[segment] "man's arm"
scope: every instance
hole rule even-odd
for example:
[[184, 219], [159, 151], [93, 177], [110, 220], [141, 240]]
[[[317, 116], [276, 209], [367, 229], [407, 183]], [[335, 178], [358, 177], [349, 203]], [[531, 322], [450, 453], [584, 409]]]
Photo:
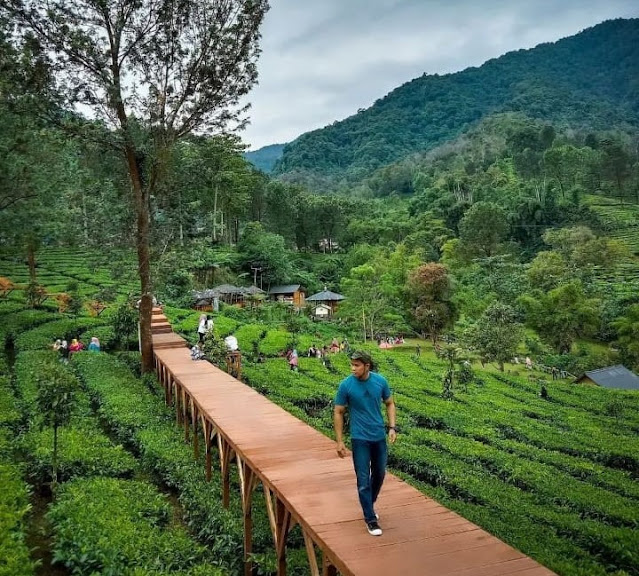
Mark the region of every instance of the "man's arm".
[[396, 409], [394, 401], [392, 395], [386, 400], [384, 401], [386, 408], [387, 416], [389, 427], [389, 442], [394, 443], [396, 439], [396, 432], [395, 428], [396, 424]]
[[343, 441], [343, 436], [344, 414], [347, 406], [339, 405], [335, 405], [334, 410], [334, 417], [333, 415], [334, 427], [337, 444], [337, 451], [338, 455], [342, 458], [346, 455], [346, 449], [345, 445]]

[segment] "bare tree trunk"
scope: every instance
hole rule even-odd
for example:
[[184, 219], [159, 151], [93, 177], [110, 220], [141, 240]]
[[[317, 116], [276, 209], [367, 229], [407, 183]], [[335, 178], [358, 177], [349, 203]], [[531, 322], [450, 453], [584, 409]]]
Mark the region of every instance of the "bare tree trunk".
[[215, 187], [214, 196], [213, 219], [213, 241], [216, 242], [217, 240], [217, 214], [218, 192], [218, 184], [216, 183]]
[[82, 193], [82, 204], [83, 226], [84, 239], [85, 241], [85, 246], [89, 245], [88, 217], [87, 213], [86, 200], [86, 194], [83, 189]]
[[36, 280], [36, 269], [35, 248], [35, 244], [33, 240], [27, 240], [27, 255], [29, 272], [30, 282], [35, 284]]
[[179, 234], [180, 246], [183, 247], [184, 245], [184, 237], [183, 222], [182, 199], [182, 195], [181, 191], [178, 192], [179, 208]]
[[149, 218], [149, 191], [143, 186], [133, 147], [128, 140], [128, 133], [126, 136], [125, 153], [134, 192], [137, 220], [136, 241], [138, 257], [138, 269], [141, 285], [141, 301], [139, 309], [142, 362], [142, 373], [153, 372], [153, 356], [151, 327], [152, 305], [152, 290], [150, 268], [150, 257], [149, 234], [150, 223]]

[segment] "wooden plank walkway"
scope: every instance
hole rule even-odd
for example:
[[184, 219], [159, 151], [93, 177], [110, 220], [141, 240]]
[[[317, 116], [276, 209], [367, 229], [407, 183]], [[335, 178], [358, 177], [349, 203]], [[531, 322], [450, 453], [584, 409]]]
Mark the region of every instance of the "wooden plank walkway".
[[[286, 574], [286, 535], [296, 522], [302, 527], [313, 576], [323, 575], [394, 576], [547, 576], [553, 573], [391, 474], [387, 475], [376, 509], [384, 532], [381, 537], [371, 537], [366, 530], [358, 500], [352, 459], [337, 456], [334, 442], [247, 386], [205, 361], [192, 361], [183, 339], [175, 334], [154, 334], [154, 354], [158, 376], [165, 388], [166, 400], [176, 406], [176, 421], [185, 429], [185, 439], [193, 438], [195, 454], [199, 452], [199, 437], [193, 431], [201, 430], [205, 444], [207, 475], [211, 474], [212, 450], [216, 444], [224, 485], [223, 503], [228, 506], [229, 491], [228, 470], [230, 462], [235, 458], [239, 467], [245, 527], [245, 574], [252, 573], [248, 555], [251, 550], [251, 497], [258, 482], [263, 485], [278, 561], [278, 575]], [[315, 546], [320, 551], [322, 562], [316, 562]]]

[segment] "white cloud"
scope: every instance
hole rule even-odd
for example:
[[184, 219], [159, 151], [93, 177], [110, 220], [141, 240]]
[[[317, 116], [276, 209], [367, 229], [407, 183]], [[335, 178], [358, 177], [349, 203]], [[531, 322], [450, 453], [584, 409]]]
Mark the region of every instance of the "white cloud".
[[259, 63], [260, 83], [249, 95], [251, 124], [243, 134], [243, 139], [255, 149], [268, 144], [290, 141], [304, 132], [321, 127], [356, 113], [358, 108], [367, 107], [396, 87], [424, 73], [450, 73], [474, 66], [513, 50], [532, 47], [543, 42], [552, 42], [611, 18], [639, 16], [636, 0], [566, 0], [560, 3], [553, 0], [521, 1], [486, 0], [480, 3], [466, 0], [324, 0], [317, 2], [294, 0], [274, 0], [263, 27], [262, 55]]

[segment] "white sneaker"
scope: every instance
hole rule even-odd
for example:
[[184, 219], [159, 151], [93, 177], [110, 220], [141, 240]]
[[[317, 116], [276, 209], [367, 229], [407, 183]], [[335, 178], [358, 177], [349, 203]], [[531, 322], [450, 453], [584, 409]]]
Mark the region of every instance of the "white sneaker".
[[377, 521], [374, 521], [367, 523], [367, 529], [369, 533], [373, 536], [381, 536], [383, 532]]

